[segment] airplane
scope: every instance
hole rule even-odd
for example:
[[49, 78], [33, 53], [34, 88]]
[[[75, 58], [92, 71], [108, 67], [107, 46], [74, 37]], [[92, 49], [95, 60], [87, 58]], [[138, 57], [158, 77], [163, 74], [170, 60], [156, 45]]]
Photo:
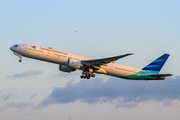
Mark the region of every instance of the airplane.
[[59, 70], [64, 72], [68, 72], [69, 73], [78, 70], [82, 70], [82, 74], [79, 78], [90, 79], [91, 77], [95, 77], [95, 73], [102, 74], [103, 74], [116, 77], [121, 78], [133, 80], [164, 80], [168, 76], [174, 76], [171, 74], [159, 74], [159, 73], [169, 56], [170, 55], [166, 53], [161, 56], [148, 65], [141, 69], [127, 66], [115, 63], [116, 60], [126, 57], [130, 55], [134, 55], [131, 53], [111, 57], [96, 59], [79, 55], [61, 51], [57, 50], [55, 50], [51, 47], [47, 48], [35, 45], [27, 44], [17, 44], [11, 47], [10, 48], [10, 49], [14, 54], [20, 58], [18, 62], [22, 62], [22, 56], [43, 61], [54, 63], [59, 65]]

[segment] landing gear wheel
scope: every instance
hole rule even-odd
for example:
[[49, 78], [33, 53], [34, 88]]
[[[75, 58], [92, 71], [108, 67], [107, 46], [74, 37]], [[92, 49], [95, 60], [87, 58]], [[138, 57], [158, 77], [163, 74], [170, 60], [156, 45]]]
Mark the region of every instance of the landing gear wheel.
[[22, 62], [21, 58], [19, 61], [20, 62]]
[[86, 79], [86, 76], [82, 75], [80, 77], [82, 80], [83, 78]]
[[85, 77], [83, 76], [82, 74], [80, 77], [81, 79]]
[[95, 77], [95, 74], [92, 74], [92, 77]]
[[80, 77], [80, 78], [89, 79], [92, 77], [95, 77], [94, 71], [95, 72], [94, 68], [93, 68], [86, 66], [83, 71], [81, 76]]

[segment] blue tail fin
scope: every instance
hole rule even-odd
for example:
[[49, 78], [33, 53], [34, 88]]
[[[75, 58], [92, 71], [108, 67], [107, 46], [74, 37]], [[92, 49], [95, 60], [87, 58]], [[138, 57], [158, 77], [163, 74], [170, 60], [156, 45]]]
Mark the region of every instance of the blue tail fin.
[[148, 65], [141, 70], [144, 70], [157, 71], [159, 72], [168, 58], [169, 56], [169, 54], [165, 54], [163, 55]]

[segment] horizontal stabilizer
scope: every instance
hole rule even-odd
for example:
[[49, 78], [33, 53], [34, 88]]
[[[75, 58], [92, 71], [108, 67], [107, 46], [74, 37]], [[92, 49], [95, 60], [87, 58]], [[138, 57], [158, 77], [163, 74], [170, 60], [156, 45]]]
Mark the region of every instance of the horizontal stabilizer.
[[153, 77], [164, 77], [169, 76], [173, 76], [173, 74], [156, 74], [152, 75], [148, 75], [148, 76]]

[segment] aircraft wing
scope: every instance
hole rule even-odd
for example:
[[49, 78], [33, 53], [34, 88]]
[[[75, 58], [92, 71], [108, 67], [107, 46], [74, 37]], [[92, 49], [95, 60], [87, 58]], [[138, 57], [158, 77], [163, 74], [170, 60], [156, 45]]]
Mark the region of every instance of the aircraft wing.
[[169, 76], [173, 76], [173, 74], [157, 74], [153, 75], [149, 75], [147, 76], [154, 77], [164, 77]]
[[101, 67], [99, 66], [104, 65], [108, 63], [113, 62], [119, 59], [127, 56], [132, 55], [132, 53], [128, 53], [128, 54], [121, 55], [112, 57], [97, 59], [83, 60], [82, 59], [81, 63], [87, 66], [96, 66]]

